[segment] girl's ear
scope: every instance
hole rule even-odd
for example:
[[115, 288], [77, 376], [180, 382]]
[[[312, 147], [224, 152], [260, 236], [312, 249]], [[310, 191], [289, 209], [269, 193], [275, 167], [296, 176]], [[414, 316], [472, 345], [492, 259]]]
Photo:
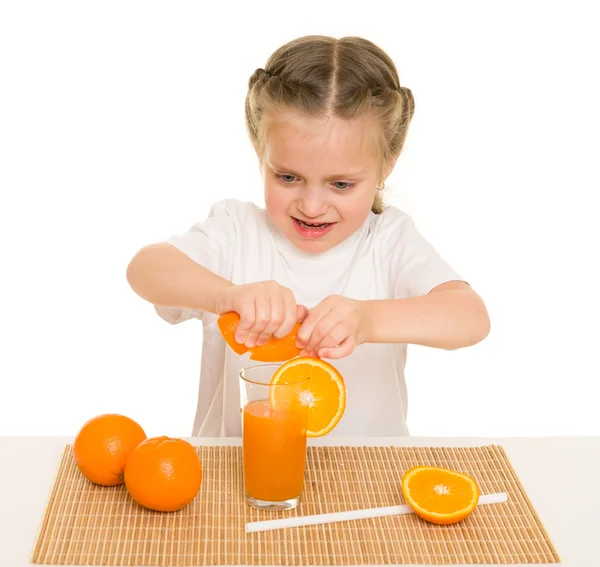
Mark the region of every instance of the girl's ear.
[[387, 179], [393, 170], [397, 162], [399, 156], [396, 156], [391, 162], [387, 164], [383, 171], [383, 175], [380, 183], [384, 183]]
[[391, 165], [387, 165], [379, 170], [379, 175], [377, 181], [376, 189], [382, 189], [385, 185], [386, 181], [393, 169], [393, 164]]

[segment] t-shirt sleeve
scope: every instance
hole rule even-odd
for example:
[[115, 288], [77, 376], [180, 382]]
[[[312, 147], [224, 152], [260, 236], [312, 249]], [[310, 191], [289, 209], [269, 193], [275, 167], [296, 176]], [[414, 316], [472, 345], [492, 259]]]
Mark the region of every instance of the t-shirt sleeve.
[[[209, 270], [226, 279], [231, 280], [232, 267], [236, 235], [239, 229], [240, 215], [248, 205], [232, 200], [226, 200], [215, 203], [212, 207], [208, 216], [204, 221], [193, 224], [189, 230], [182, 234], [172, 236], [164, 241], [178, 249], [191, 259]], [[181, 307], [170, 307], [155, 305], [155, 309], [159, 316], [171, 324], [177, 324], [193, 318], [202, 319], [203, 312]]]
[[412, 217], [398, 209], [390, 208], [380, 214], [388, 216], [381, 219], [383, 225], [382, 229], [383, 245], [388, 252], [387, 258], [389, 269], [390, 282], [394, 299], [403, 299], [425, 295], [438, 285], [452, 280], [466, 281], [457, 271], [444, 260], [435, 248], [418, 230]]

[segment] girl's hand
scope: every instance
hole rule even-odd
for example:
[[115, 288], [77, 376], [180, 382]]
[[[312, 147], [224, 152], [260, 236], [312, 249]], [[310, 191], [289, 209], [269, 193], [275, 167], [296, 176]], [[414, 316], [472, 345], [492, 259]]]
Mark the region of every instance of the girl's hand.
[[312, 356], [322, 358], [338, 359], [350, 355], [356, 346], [365, 342], [367, 321], [366, 308], [366, 302], [354, 300], [337, 295], [333, 295], [326, 298], [310, 311], [298, 332], [296, 343], [298, 347], [302, 349], [300, 356]]
[[238, 343], [243, 344], [249, 348], [266, 343], [271, 337], [282, 338], [289, 334], [296, 323], [304, 320], [308, 313], [307, 308], [297, 304], [292, 291], [273, 281], [264, 281], [255, 283], [239, 285], [230, 285], [221, 292], [216, 303], [217, 314], [221, 315], [227, 312], [236, 312], [240, 317], [240, 322], [236, 330], [235, 339]]

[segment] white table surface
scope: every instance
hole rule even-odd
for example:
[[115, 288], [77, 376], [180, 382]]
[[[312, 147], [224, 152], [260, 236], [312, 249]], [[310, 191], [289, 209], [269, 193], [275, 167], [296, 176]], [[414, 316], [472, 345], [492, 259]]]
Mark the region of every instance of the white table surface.
[[[472, 446], [494, 444], [503, 446], [537, 513], [548, 533], [565, 567], [600, 567], [600, 437], [492, 438], [435, 438], [413, 437], [391, 438], [344, 438], [330, 436], [309, 441], [310, 445], [387, 445], [410, 446]], [[29, 565], [32, 551], [44, 514], [65, 444], [74, 442], [72, 437], [0, 437], [0, 567], [23, 567]], [[212, 438], [185, 438], [194, 445], [240, 445], [240, 439]]]

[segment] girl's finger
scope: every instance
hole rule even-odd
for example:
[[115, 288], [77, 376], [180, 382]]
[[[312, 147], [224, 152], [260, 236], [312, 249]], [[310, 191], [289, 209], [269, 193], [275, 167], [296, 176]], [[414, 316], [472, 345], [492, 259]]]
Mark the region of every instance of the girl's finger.
[[297, 305], [297, 322], [302, 323], [303, 323], [306, 318], [308, 317], [309, 311], [307, 307], [303, 305]]
[[262, 345], [266, 343], [280, 327], [285, 317], [285, 312], [286, 310], [284, 298], [282, 294], [277, 293], [269, 296], [270, 312], [270, 318], [267, 324], [258, 337], [257, 342], [258, 345]]
[[322, 316], [329, 312], [329, 308], [321, 303], [309, 311], [308, 314], [302, 323], [300, 328], [298, 331], [296, 339], [296, 345], [301, 349], [308, 350], [307, 347], [308, 343], [315, 328]]
[[[309, 351], [317, 351], [319, 346], [330, 347], [335, 347], [338, 343], [331, 343], [331, 332], [338, 327], [342, 323], [339, 311], [335, 310], [331, 310], [322, 316], [315, 326], [307, 343], [305, 349]], [[343, 340], [347, 336], [342, 336], [339, 341]], [[337, 329], [337, 333], [340, 334], [340, 329]]]
[[240, 320], [236, 329], [235, 335], [235, 339], [239, 344], [243, 344], [247, 341], [248, 333], [254, 324], [255, 316], [255, 309], [254, 300], [246, 304], [239, 312]]
[[255, 310], [255, 316], [253, 324], [249, 331], [245, 345], [249, 348], [256, 346], [259, 335], [261, 334], [268, 324], [270, 320], [270, 304], [269, 297], [264, 295], [259, 295], [254, 298]]
[[292, 291], [287, 288], [282, 288], [282, 293], [281, 298], [282, 298], [284, 314], [281, 323], [274, 333], [274, 336], [278, 338], [282, 338], [288, 335], [292, 330], [297, 321], [297, 310], [295, 298]]
[[330, 348], [321, 348], [318, 353], [319, 358], [340, 359], [345, 357], [351, 354], [355, 347], [354, 339], [350, 336], [346, 339], [336, 347]]
[[318, 355], [320, 349], [327, 348], [335, 348], [348, 338], [351, 334], [345, 321], [341, 319], [337, 324], [332, 327], [319, 343], [314, 346], [312, 350]]

